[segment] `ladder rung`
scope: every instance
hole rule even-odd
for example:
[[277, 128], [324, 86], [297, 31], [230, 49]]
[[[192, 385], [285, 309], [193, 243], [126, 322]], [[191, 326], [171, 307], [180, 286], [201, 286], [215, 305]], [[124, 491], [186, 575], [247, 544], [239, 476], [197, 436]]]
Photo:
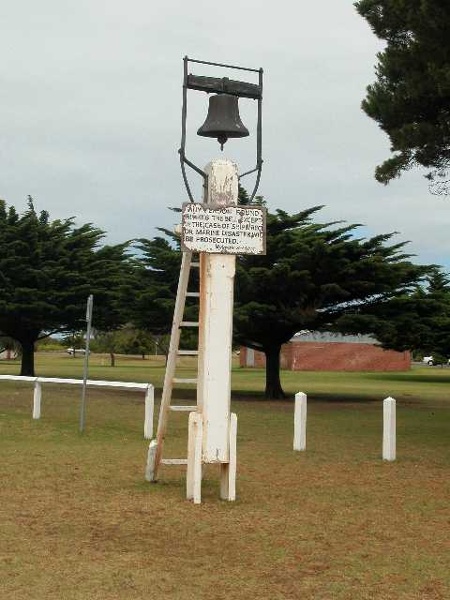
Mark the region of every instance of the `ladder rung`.
[[197, 321], [181, 321], [180, 323], [180, 327], [197, 327], [199, 326], [199, 322]]
[[179, 356], [196, 356], [198, 355], [198, 351], [196, 350], [178, 350], [178, 352], [177, 352]]
[[173, 383], [178, 384], [196, 384], [197, 382], [197, 378], [173, 378]]
[[183, 465], [187, 464], [187, 459], [179, 458], [173, 458], [171, 459], [162, 459], [161, 462], [162, 464], [169, 465]]
[[186, 296], [189, 297], [193, 297], [198, 298], [200, 297], [200, 293], [198, 292], [186, 292]]
[[197, 410], [197, 405], [172, 405], [171, 407], [170, 405], [170, 410], [177, 412], [192, 412]]

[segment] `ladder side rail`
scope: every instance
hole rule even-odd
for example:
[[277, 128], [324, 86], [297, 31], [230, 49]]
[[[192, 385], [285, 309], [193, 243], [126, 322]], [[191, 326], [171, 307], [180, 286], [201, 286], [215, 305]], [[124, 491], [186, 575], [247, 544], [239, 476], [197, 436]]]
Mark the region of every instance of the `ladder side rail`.
[[155, 480], [162, 457], [162, 453], [165, 435], [167, 428], [168, 415], [171, 401], [178, 349], [181, 334], [180, 325], [182, 321], [185, 307], [187, 289], [189, 282], [192, 252], [183, 252], [172, 326], [167, 363], [163, 385], [163, 389], [159, 413], [156, 440], [156, 448], [154, 457], [153, 474]]

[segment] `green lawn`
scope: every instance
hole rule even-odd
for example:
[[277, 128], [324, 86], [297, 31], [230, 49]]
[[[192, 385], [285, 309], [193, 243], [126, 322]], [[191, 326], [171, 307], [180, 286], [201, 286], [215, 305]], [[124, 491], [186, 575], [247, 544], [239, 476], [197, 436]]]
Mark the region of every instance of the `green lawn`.
[[[87, 396], [86, 433], [78, 434], [79, 388], [52, 385], [43, 387], [42, 419], [32, 421], [32, 385], [0, 381], [1, 451], [2, 484], [0, 491], [2, 573], [0, 577], [0, 598], [19, 600], [113, 600], [117, 599], [236, 600], [260, 599], [355, 600], [445, 600], [450, 597], [450, 503], [450, 413], [448, 396], [450, 369], [419, 367], [407, 373], [282, 373], [283, 386], [290, 395], [285, 401], [263, 401], [264, 372], [256, 370], [234, 368], [232, 409], [238, 414], [238, 454], [237, 501], [229, 504], [218, 499], [218, 472], [213, 466], [205, 467], [202, 505], [195, 506], [185, 500], [184, 468], [163, 466], [158, 484], [147, 484], [143, 477], [148, 443], [142, 439], [143, 399], [142, 393], [91, 389]], [[102, 379], [148, 381], [160, 388], [164, 370], [160, 357], [143, 361], [119, 356], [116, 367], [110, 368], [106, 357], [92, 355], [90, 376]], [[382, 399], [389, 395], [397, 398], [397, 460], [391, 464], [381, 461]], [[82, 378], [83, 359], [40, 353], [36, 354], [38, 375]], [[298, 390], [308, 393], [307, 452], [293, 453], [293, 395]], [[167, 441], [168, 455], [185, 456], [187, 416], [174, 413]], [[19, 372], [17, 364], [1, 362], [0, 374]], [[193, 396], [193, 389], [181, 392], [183, 397]], [[185, 360], [186, 375], [192, 366]]]

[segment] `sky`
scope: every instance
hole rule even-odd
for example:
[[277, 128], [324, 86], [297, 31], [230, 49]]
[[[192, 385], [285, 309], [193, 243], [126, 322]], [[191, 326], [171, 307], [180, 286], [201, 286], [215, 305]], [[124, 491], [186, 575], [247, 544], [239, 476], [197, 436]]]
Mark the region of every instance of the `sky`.
[[[37, 210], [48, 210], [52, 219], [74, 217], [78, 224], [90, 222], [106, 232], [106, 243], [157, 236], [157, 227], [174, 228], [178, 216], [168, 207], [179, 207], [188, 200], [179, 166], [183, 69], [183, 57], [264, 69], [263, 132], [263, 171], [258, 194], [263, 195], [271, 212], [278, 208], [293, 213], [319, 204], [325, 207], [315, 216], [319, 222], [342, 221], [361, 224], [360, 235], [367, 236], [396, 231], [395, 242], [409, 241], [407, 251], [415, 255], [414, 262], [440, 264], [450, 271], [450, 199], [429, 194], [423, 171], [413, 170], [386, 186], [374, 181], [374, 168], [389, 156], [389, 138], [360, 109], [366, 86], [375, 80], [376, 53], [383, 47], [348, 0], [325, 0], [314, 2], [301, 0], [208, 2], [204, 0], [17, 0], [1, 5], [0, 68], [1, 101], [0, 120], [0, 197], [21, 212], [26, 208], [27, 196], [32, 195]], [[256, 148], [255, 123], [256, 103], [251, 100], [240, 100], [241, 118], [252, 134], [244, 140], [229, 140], [222, 154], [216, 141], [198, 137], [196, 131], [206, 116], [208, 96], [202, 92], [189, 91], [187, 157], [202, 168], [212, 159], [226, 157], [236, 162], [241, 173], [254, 167]], [[192, 73], [255, 81], [252, 73], [232, 72], [192, 65]], [[201, 182], [195, 173], [188, 174], [196, 201], [201, 201]], [[254, 181], [250, 176], [240, 182], [251, 191]]]

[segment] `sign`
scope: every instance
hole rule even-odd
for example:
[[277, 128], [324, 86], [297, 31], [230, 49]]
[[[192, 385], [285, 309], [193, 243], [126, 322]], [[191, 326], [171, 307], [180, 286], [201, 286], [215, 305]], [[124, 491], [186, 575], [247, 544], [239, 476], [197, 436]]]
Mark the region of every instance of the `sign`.
[[188, 251], [227, 254], [265, 254], [265, 209], [260, 206], [232, 206], [216, 208], [205, 204], [195, 203], [184, 203], [182, 209], [182, 230], [181, 241], [183, 250]]

